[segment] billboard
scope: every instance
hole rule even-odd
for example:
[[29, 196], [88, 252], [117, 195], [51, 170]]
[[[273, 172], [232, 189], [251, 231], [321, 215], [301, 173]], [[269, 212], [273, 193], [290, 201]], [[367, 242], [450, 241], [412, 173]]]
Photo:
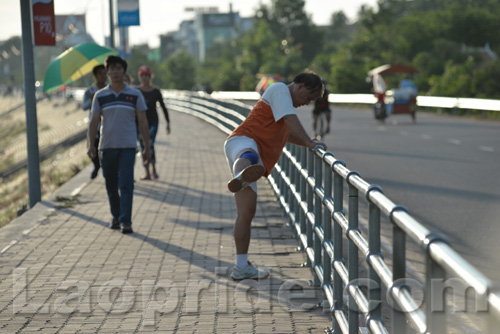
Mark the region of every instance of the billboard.
[[52, 46], [56, 45], [55, 19], [54, 12], [54, 5], [53, 0], [32, 0], [33, 24], [34, 41], [34, 45], [39, 46]]

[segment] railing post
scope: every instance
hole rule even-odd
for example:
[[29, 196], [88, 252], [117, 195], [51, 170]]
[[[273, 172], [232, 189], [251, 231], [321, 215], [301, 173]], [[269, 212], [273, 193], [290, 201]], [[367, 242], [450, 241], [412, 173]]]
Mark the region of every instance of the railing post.
[[[438, 303], [433, 302], [433, 298], [446, 298], [442, 291], [434, 291], [435, 289], [439, 289], [445, 279], [445, 270], [437, 264], [432, 258], [430, 254], [430, 248], [433, 242], [439, 241], [443, 242], [447, 242], [446, 238], [439, 232], [432, 232], [427, 235], [423, 241], [423, 244], [426, 249], [426, 271], [425, 298], [426, 311], [427, 333], [433, 334], [446, 333], [446, 302]], [[437, 309], [436, 303], [438, 305], [442, 305], [442, 309]]]
[[[284, 199], [285, 203], [289, 203], [290, 192], [290, 188], [286, 183], [283, 177], [280, 177], [280, 181], [279, 185]], [[290, 162], [286, 155], [282, 153], [281, 156], [283, 166], [282, 171], [285, 176], [289, 176], [289, 168]], [[290, 144], [286, 144], [286, 148], [290, 151]]]
[[[328, 252], [324, 250], [325, 245], [331, 242], [332, 234], [332, 225], [331, 212], [326, 206], [323, 211], [323, 227], [324, 231], [323, 252], [323, 286], [331, 286], [331, 258]], [[333, 173], [328, 164], [324, 163], [324, 201], [332, 201], [332, 191], [333, 187], [332, 180], [332, 175]], [[333, 156], [333, 153], [328, 152], [322, 157], [324, 158], [327, 156]]]
[[489, 295], [488, 300], [489, 305], [488, 324], [488, 334], [493, 334], [498, 332], [498, 328], [500, 328], [500, 297], [499, 286], [495, 284], [492, 288]]
[[[321, 238], [318, 236], [317, 229], [322, 226], [322, 218], [323, 198], [319, 197], [316, 193], [316, 189], [320, 189], [322, 187], [323, 177], [322, 168], [323, 162], [321, 158], [316, 154], [317, 150], [315, 148], [314, 152], [315, 170], [315, 187], [314, 206], [314, 227], [313, 232], [314, 242], [314, 262], [313, 267], [322, 265], [322, 251]], [[320, 283], [320, 279], [315, 273], [314, 278], [314, 285], [319, 287]]]
[[[287, 163], [286, 158], [284, 154], [281, 154], [279, 160], [282, 167], [280, 172], [279, 173], [274, 170], [273, 172], [275, 172], [276, 176], [276, 182], [278, 186], [279, 190], [279, 195], [284, 199], [282, 200], [286, 201], [287, 187], [287, 185], [283, 177], [283, 174], [286, 173], [286, 169]], [[288, 224], [292, 224], [291, 218], [287, 216]]]
[[434, 309], [433, 305], [432, 298], [445, 298], [444, 294], [437, 297], [433, 290], [433, 280], [445, 280], [445, 272], [427, 253], [426, 258], [426, 276], [425, 297], [426, 311], [427, 333], [433, 334], [446, 333], [446, 303], [442, 303], [444, 309], [440, 310]]
[[[309, 247], [312, 247], [313, 243], [313, 235], [312, 226], [308, 218], [306, 216], [306, 238], [307, 242], [305, 248], [306, 252]], [[308, 190], [307, 193], [307, 211], [306, 215], [313, 212], [314, 188], [307, 183]], [[313, 174], [314, 168], [314, 154], [312, 150], [308, 149], [307, 152], [307, 168], [309, 177]], [[311, 261], [308, 255], [307, 258], [307, 266], [311, 266]]]
[[[300, 178], [300, 188], [301, 200], [301, 204], [307, 201], [307, 191], [308, 189], [307, 184], [307, 180], [302, 175]], [[307, 224], [306, 212], [303, 211], [301, 205], [300, 216], [300, 234], [305, 233]], [[305, 169], [307, 166], [307, 148], [303, 147], [300, 147], [300, 154], [301, 158], [300, 158], [302, 169]], [[300, 241], [300, 249], [305, 250], [306, 245], [304, 245]]]
[[[290, 212], [293, 213], [294, 221], [291, 221], [291, 226], [294, 226], [294, 224], [298, 219], [298, 215], [296, 203], [296, 199], [294, 193], [292, 190], [294, 187], [296, 192], [297, 188], [296, 181], [296, 168], [291, 160], [287, 158], [289, 165], [289, 173], [290, 185], [288, 188], [288, 201], [290, 209]], [[295, 145], [290, 145], [290, 153], [292, 157], [295, 157], [296, 149], [297, 151], [297, 146]]]
[[[343, 309], [343, 283], [339, 274], [335, 268], [335, 262], [342, 261], [342, 238], [343, 238], [341, 225], [333, 219], [332, 221], [333, 225], [333, 234], [334, 256], [332, 263], [333, 271], [333, 289], [334, 305], [333, 307], [334, 311], [341, 310]], [[334, 212], [332, 218], [336, 212], [343, 213], [343, 177], [337, 173], [334, 173]], [[333, 322], [332, 326], [334, 330], [334, 333], [341, 333], [340, 326], [333, 313]]]
[[[351, 176], [355, 175], [359, 176], [358, 172], [351, 172], [346, 176], [347, 183], [349, 184], [348, 215], [348, 223], [349, 225], [346, 234], [349, 239], [348, 246], [348, 267], [349, 283], [357, 280], [359, 275], [358, 270], [359, 261], [358, 256], [358, 249], [354, 242], [349, 237], [350, 231], [359, 231], [359, 222], [358, 217], [359, 213], [358, 206], [358, 191], [356, 187], [350, 184], [349, 180]], [[349, 334], [357, 334], [359, 330], [359, 316], [358, 307], [353, 296], [349, 293], [348, 308]]]
[[371, 191], [377, 191], [382, 192], [382, 190], [379, 186], [371, 185], [368, 189], [366, 194], [369, 204], [369, 254], [367, 254], [367, 261], [369, 264], [369, 295], [368, 293], [369, 301], [369, 313], [368, 326], [370, 329], [370, 320], [381, 320], [381, 280], [380, 278], [370, 263], [370, 257], [376, 255], [381, 256], [380, 225], [380, 209], [374, 204], [372, 202], [369, 197]]
[[[393, 282], [397, 282], [399, 280], [403, 281], [405, 277], [406, 265], [406, 236], [403, 230], [395, 224], [393, 224]], [[396, 307], [396, 303], [394, 301], [392, 309], [392, 328], [394, 333], [406, 334], [406, 315]], [[391, 212], [389, 216], [391, 220], [395, 211], [408, 211], [402, 206], [396, 206]], [[401, 284], [397, 284], [397, 287], [401, 288]]]

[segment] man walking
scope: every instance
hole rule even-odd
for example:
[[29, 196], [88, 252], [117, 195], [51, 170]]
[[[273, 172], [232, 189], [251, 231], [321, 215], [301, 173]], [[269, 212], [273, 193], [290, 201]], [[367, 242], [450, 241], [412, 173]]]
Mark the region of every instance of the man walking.
[[101, 136], [99, 152], [112, 218], [110, 229], [121, 229], [121, 233], [133, 233], [131, 216], [132, 212], [134, 181], [134, 169], [136, 150], [136, 117], [138, 122], [141, 135], [145, 145], [142, 156], [145, 163], [149, 162], [149, 139], [148, 126], [145, 111], [147, 107], [140, 91], [127, 85], [124, 81], [127, 65], [126, 61], [116, 56], [108, 56], [105, 63], [106, 71], [111, 83], [96, 93], [92, 105], [92, 115], [88, 130], [88, 156], [93, 159], [97, 154], [94, 144], [99, 122], [101, 122]]

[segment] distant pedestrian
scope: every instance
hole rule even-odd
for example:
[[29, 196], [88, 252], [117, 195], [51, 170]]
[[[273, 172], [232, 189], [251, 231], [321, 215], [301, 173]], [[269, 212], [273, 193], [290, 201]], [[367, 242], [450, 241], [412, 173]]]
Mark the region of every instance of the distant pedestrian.
[[269, 277], [269, 272], [256, 269], [248, 260], [248, 252], [251, 236], [251, 223], [256, 211], [257, 195], [257, 188], [256, 181], [262, 176], [268, 177], [281, 154], [284, 146], [288, 142], [312, 148], [318, 145], [326, 146], [323, 142], [309, 137], [298, 119], [295, 108], [306, 105], [322, 96], [324, 87], [320, 77], [313, 73], [301, 73], [296, 76], [291, 84], [287, 85], [281, 82], [275, 83], [266, 89], [262, 97], [253, 108], [246, 119], [233, 131], [226, 141], [224, 147], [227, 160], [231, 171], [234, 176], [228, 183], [229, 190], [234, 193], [237, 211], [237, 216], [234, 229], [234, 237], [236, 249], [236, 264], [231, 275], [234, 280], [251, 279], [262, 279]]
[[[324, 135], [329, 134], [330, 132], [331, 115], [331, 111], [329, 101], [329, 97], [330, 91], [325, 87], [324, 92], [322, 96], [315, 100], [314, 107], [312, 111], [313, 117], [313, 127], [314, 137], [318, 139], [322, 139]], [[320, 123], [318, 130], [318, 122]]]
[[213, 89], [210, 83], [211, 82], [208, 82], [206, 83], [204, 88], [206, 93], [210, 95], [211, 94], [213, 93]]
[[[147, 117], [149, 128], [149, 141], [151, 156], [150, 163], [144, 163], [145, 175], [140, 178], [143, 180], [151, 180], [152, 178], [157, 179], [159, 178], [156, 167], [155, 139], [157, 134], [159, 123], [159, 119], [157, 111], [157, 103], [159, 103], [166, 120], [166, 130], [167, 134], [170, 134], [170, 123], [168, 111], [163, 100], [163, 96], [158, 88], [152, 85], [152, 81], [153, 75], [149, 67], [144, 65], [139, 68], [138, 73], [140, 83], [137, 87], [143, 94], [147, 107], [146, 115]], [[144, 148], [144, 142], [139, 138], [140, 145], [143, 150]], [[151, 164], [152, 170], [149, 169]]]
[[99, 151], [111, 213], [113, 218], [109, 228], [120, 229], [122, 233], [132, 233], [132, 212], [134, 181], [134, 169], [136, 150], [136, 119], [137, 119], [142, 138], [145, 143], [145, 148], [142, 155], [145, 163], [149, 162], [149, 139], [148, 126], [145, 112], [147, 108], [143, 97], [140, 91], [127, 85], [124, 81], [127, 65], [126, 61], [116, 56], [108, 56], [106, 60], [106, 70], [111, 83], [96, 93], [92, 106], [92, 117], [90, 121], [88, 132], [88, 154], [92, 159], [98, 155], [94, 145], [99, 123], [102, 118], [101, 135]]
[[[88, 119], [90, 120], [92, 115], [91, 110], [92, 103], [95, 93], [106, 86], [107, 76], [106, 70], [104, 65], [96, 65], [92, 71], [94, 78], [94, 83], [85, 91], [82, 106], [83, 110], [89, 110], [89, 115]], [[91, 179], [94, 179], [97, 175], [100, 168], [99, 156], [95, 156], [95, 157], [91, 159], [94, 165], [94, 169], [91, 174]], [[99, 122], [96, 138], [94, 142], [94, 145], [97, 151], [99, 145], [100, 137], [100, 124]]]

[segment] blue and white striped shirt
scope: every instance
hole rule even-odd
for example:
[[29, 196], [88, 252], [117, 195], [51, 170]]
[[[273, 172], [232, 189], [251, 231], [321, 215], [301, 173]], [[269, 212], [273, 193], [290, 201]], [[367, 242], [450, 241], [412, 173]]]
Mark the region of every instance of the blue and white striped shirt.
[[142, 94], [138, 89], [126, 85], [125, 89], [117, 94], [108, 85], [95, 94], [92, 106], [92, 113], [100, 114], [102, 118], [101, 127], [101, 138], [99, 148], [101, 150], [111, 148], [136, 148], [136, 113], [148, 110]]

